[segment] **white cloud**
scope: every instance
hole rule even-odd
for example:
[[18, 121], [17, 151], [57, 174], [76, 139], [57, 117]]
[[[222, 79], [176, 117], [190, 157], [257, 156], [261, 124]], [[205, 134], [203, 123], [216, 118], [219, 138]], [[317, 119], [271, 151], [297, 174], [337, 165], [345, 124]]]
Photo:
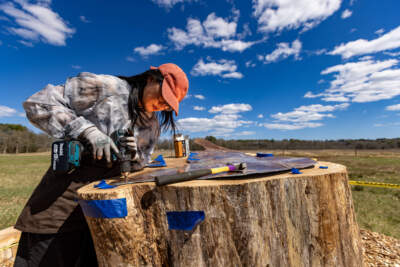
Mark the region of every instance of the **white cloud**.
[[211, 13], [203, 23], [204, 28], [208, 35], [209, 36], [217, 38], [222, 37], [226, 37], [226, 38], [234, 36], [236, 34], [236, 30], [237, 24], [235, 21], [230, 22], [226, 21], [222, 18], [215, 15], [215, 13]]
[[285, 29], [296, 29], [302, 27], [304, 31], [312, 28], [317, 25], [338, 10], [342, 0], [253, 0], [253, 8], [254, 10], [253, 15], [257, 18], [259, 26], [259, 31], [268, 32], [281, 31]]
[[271, 117], [275, 119], [280, 121], [301, 122], [306, 122], [310, 121], [321, 120], [326, 117], [333, 118], [335, 117], [330, 113], [324, 113], [327, 112], [331, 112], [335, 110], [341, 110], [346, 109], [349, 105], [347, 102], [342, 104], [334, 105], [328, 105], [324, 106], [324, 105], [317, 104], [306, 106], [301, 106], [293, 111], [286, 113], [280, 113], [272, 114]]
[[205, 110], [205, 108], [201, 106], [194, 106], [193, 109], [197, 111], [201, 111]]
[[199, 94], [195, 94], [194, 97], [201, 100], [204, 100], [205, 98], [203, 95]]
[[253, 131], [243, 131], [236, 134], [238, 136], [244, 136], [253, 135], [256, 133]]
[[239, 39], [243, 39], [247, 37], [247, 36], [251, 36], [252, 34], [251, 29], [250, 31], [249, 23], [245, 23], [244, 25], [243, 23], [243, 30], [242, 32], [237, 34], [237, 36]]
[[219, 76], [223, 78], [235, 78], [239, 79], [243, 77], [242, 73], [237, 72], [237, 66], [235, 62], [236, 61], [222, 59], [218, 61], [214, 61], [210, 58], [208, 58], [209, 63], [208, 61], [207, 63], [202, 60], [204, 59], [200, 59], [196, 64], [191, 71], [192, 76], [204, 76], [208, 75]]
[[323, 124], [319, 122], [311, 122], [314, 121], [319, 121], [325, 118], [334, 118], [335, 116], [329, 112], [337, 110], [342, 110], [346, 109], [349, 105], [350, 104], [346, 103], [335, 105], [325, 105], [317, 104], [305, 106], [301, 106], [297, 108], [290, 112], [284, 113], [278, 112], [280, 113], [272, 114], [271, 117], [276, 120], [272, 123], [265, 123], [261, 125], [269, 129], [291, 130], [295, 130], [307, 128], [313, 128], [322, 126]]
[[398, 60], [394, 59], [382, 61], [367, 60], [365, 61], [351, 62], [330, 67], [322, 71], [321, 74], [325, 75], [334, 73], [334, 78], [330, 83], [330, 87], [321, 93], [314, 94], [308, 91], [304, 97], [311, 98], [321, 97], [325, 101], [334, 101], [345, 102], [349, 101], [354, 102], [370, 102], [393, 98], [400, 95], [400, 69], [396, 68], [399, 62]]
[[243, 74], [239, 72], [233, 72], [231, 73], [227, 73], [222, 75], [223, 78], [230, 78], [239, 79], [243, 78]]
[[389, 123], [377, 123], [372, 126], [376, 127], [387, 127], [400, 126], [400, 122], [391, 122]]
[[239, 103], [237, 104], [229, 104], [217, 106], [213, 106], [209, 111], [211, 113], [234, 114], [236, 114], [242, 112], [251, 111], [252, 109], [251, 105], [247, 104]]
[[53, 45], [62, 46], [66, 46], [66, 38], [70, 37], [76, 31], [72, 28], [69, 28], [64, 20], [57, 14], [49, 8], [50, 1], [42, 1], [32, 5], [25, 0], [20, 0], [15, 2], [19, 3], [19, 7], [10, 2], [6, 3], [0, 5], [0, 10], [15, 20], [13, 26], [15, 27], [6, 27], [8, 31], [31, 41], [42, 41]]
[[155, 44], [152, 44], [146, 47], [138, 47], [134, 48], [134, 52], [138, 53], [139, 54], [144, 57], [146, 57], [150, 55], [157, 54], [165, 48], [164, 46]]
[[278, 61], [280, 59], [284, 59], [290, 56], [290, 55], [294, 55], [294, 59], [299, 59], [299, 54], [301, 50], [302, 46], [302, 43], [298, 40], [293, 40], [291, 47], [289, 43], [279, 43], [277, 49], [275, 49], [272, 53], [265, 56], [264, 59], [264, 63], [269, 63]]
[[260, 114], [256, 117], [259, 118], [263, 118], [264, 117], [263, 114]]
[[[185, 2], [185, 0], [152, 0], [154, 3], [161, 7], [168, 9], [172, 8], [175, 4], [180, 3], [181, 3]], [[190, 0], [186, 0], [187, 1], [186, 2], [190, 2]]]
[[245, 65], [245, 66], [249, 68], [250, 67], [254, 67], [257, 65], [250, 60], [246, 62]]
[[343, 11], [341, 15], [341, 18], [344, 19], [348, 18], [352, 15], [352, 11], [351, 11], [347, 9]]
[[85, 16], [81, 16], [79, 17], [82, 22], [86, 23], [90, 23], [92, 21], [89, 21]]
[[[36, 1], [38, 5], [43, 6], [49, 6], [51, 4], [52, 0], [38, 0]], [[14, 0], [17, 2], [18, 2], [18, 0]]]
[[0, 105], [0, 117], [9, 117], [18, 116], [23, 117], [26, 115], [23, 113], [21, 113], [14, 109], [6, 106]]
[[375, 30], [375, 34], [380, 35], [384, 33], [384, 29], [382, 27], [380, 30], [379, 28], [376, 32]]
[[128, 56], [127, 55], [126, 60], [130, 62], [135, 62], [136, 60], [134, 57]]
[[386, 110], [391, 111], [399, 111], [400, 109], [400, 104], [396, 104], [396, 105], [387, 106], [386, 109]]
[[237, 17], [234, 17], [232, 21], [218, 17], [214, 13], [210, 13], [203, 23], [200, 20], [189, 18], [187, 22], [186, 31], [173, 27], [168, 29], [168, 36], [178, 50], [182, 49], [186, 46], [190, 45], [201, 46], [207, 48], [218, 48], [224, 51], [235, 52], [242, 52], [256, 43], [257, 42], [245, 41], [239, 39], [244, 35], [236, 33], [237, 25]]
[[34, 46], [32, 42], [25, 41], [23, 40], [19, 40], [18, 42], [28, 47], [33, 47]]
[[195, 133], [206, 133], [211, 134], [215, 136], [230, 136], [235, 133], [236, 129], [243, 126], [247, 126], [253, 124], [254, 122], [241, 119], [242, 116], [237, 113], [248, 111], [251, 106], [247, 104], [228, 104], [223, 106], [213, 107], [210, 110], [211, 113], [216, 113], [215, 117], [209, 118], [198, 118], [194, 117], [186, 118], [178, 120], [178, 125], [185, 131]]
[[4, 21], [10, 21], [10, 19], [8, 19], [8, 18], [4, 16], [0, 16], [0, 22], [1, 20]]
[[362, 56], [364, 57], [360, 57], [359, 60], [360, 61], [361, 61], [373, 60], [373, 57], [371, 56]]
[[326, 54], [327, 50], [328, 49], [323, 48], [325, 49], [320, 49], [313, 52], [315, 55], [319, 55]]
[[82, 67], [78, 65], [72, 65], [71, 67], [74, 69], [81, 69]]
[[396, 52], [383, 52], [384, 54], [394, 57], [396, 57], [400, 55], [400, 51]]
[[314, 128], [319, 127], [324, 125], [321, 123], [301, 123], [293, 124], [275, 123], [265, 123], [261, 125], [265, 127], [266, 128], [276, 130], [297, 130], [307, 128]]
[[364, 39], [360, 39], [336, 46], [329, 54], [334, 55], [340, 55], [346, 59], [357, 55], [361, 55], [380, 52], [382, 51], [394, 49], [400, 47], [400, 26], [393, 30], [383, 35], [376, 39], [369, 41]]

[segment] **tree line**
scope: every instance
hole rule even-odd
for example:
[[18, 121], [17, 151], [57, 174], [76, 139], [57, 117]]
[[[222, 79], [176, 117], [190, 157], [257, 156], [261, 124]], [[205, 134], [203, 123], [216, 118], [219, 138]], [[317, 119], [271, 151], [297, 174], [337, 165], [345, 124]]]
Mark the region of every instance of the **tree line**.
[[20, 153], [37, 152], [50, 151], [52, 143], [54, 139], [45, 134], [38, 134], [34, 133], [24, 126], [17, 124], [0, 124], [0, 153]]
[[[372, 139], [350, 139], [328, 140], [310, 140], [288, 139], [279, 140], [269, 139], [249, 139], [227, 140], [221, 138], [217, 138], [213, 136], [206, 136], [205, 139], [217, 145], [231, 149], [238, 150], [294, 150], [325, 149], [354, 149], [358, 150], [367, 149], [400, 149], [400, 138], [394, 138], [390, 139], [386, 138]], [[172, 141], [166, 140], [159, 141], [158, 147], [162, 149], [173, 149]], [[201, 148], [190, 139], [190, 146], [192, 150], [201, 150]]]
[[[367, 149], [400, 149], [400, 138], [394, 138], [390, 139], [386, 138], [372, 139], [350, 139], [328, 140], [310, 140], [288, 139], [279, 140], [269, 139], [248, 139], [226, 140], [222, 138], [217, 138], [213, 136], [206, 136], [205, 139], [214, 143], [217, 145], [236, 150], [286, 150], [325, 149], [354, 149], [358, 150]], [[52, 143], [55, 139], [45, 134], [37, 134], [31, 131], [27, 127], [17, 124], [0, 124], [0, 153], [18, 153], [37, 152], [50, 151]], [[157, 145], [157, 149], [173, 149], [173, 141], [168, 139], [160, 139]], [[202, 150], [202, 147], [196, 144], [193, 139], [190, 139], [190, 146], [191, 150]]]

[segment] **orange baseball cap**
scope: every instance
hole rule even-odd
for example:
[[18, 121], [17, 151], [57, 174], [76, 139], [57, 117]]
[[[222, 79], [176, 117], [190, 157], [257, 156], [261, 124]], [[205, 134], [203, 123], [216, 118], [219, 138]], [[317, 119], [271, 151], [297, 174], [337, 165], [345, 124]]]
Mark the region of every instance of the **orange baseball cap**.
[[162, 85], [162, 95], [165, 100], [171, 107], [175, 112], [176, 115], [178, 115], [179, 109], [179, 102], [184, 98], [188, 91], [189, 83], [186, 75], [180, 67], [175, 64], [171, 63], [167, 63], [159, 66], [160, 67], [155, 67], [151, 66], [150, 69], [157, 69], [160, 71], [164, 78]]

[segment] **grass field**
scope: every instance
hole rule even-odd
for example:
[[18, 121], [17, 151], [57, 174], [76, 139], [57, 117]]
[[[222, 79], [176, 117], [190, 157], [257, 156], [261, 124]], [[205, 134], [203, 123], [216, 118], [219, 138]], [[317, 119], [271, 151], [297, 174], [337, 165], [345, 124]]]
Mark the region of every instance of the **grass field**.
[[[0, 229], [13, 225], [16, 220], [18, 215], [35, 187], [49, 166], [50, 160], [50, 153], [39, 153], [37, 154], [0, 155]], [[400, 184], [400, 150], [377, 150], [367, 151], [363, 150], [357, 151], [357, 156], [355, 156], [355, 152], [351, 150], [337, 150], [268, 151], [276, 155], [295, 156], [304, 156], [314, 158], [323, 161], [329, 161], [344, 164], [348, 169], [350, 180], [356, 180], [380, 182]], [[376, 188], [353, 186], [352, 193], [358, 222], [361, 228], [367, 229], [385, 234], [400, 239], [400, 190], [394, 189]], [[163, 155], [170, 155], [170, 152], [163, 151]]]

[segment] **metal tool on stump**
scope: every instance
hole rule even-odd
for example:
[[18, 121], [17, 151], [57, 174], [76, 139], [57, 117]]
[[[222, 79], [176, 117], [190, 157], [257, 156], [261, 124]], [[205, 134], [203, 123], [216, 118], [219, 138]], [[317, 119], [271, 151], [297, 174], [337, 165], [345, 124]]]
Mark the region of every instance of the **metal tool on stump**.
[[192, 180], [198, 178], [209, 175], [223, 172], [236, 171], [241, 171], [247, 168], [247, 164], [244, 162], [240, 163], [229, 164], [226, 166], [207, 169], [202, 169], [170, 175], [165, 175], [156, 177], [155, 179], [158, 186], [166, 185], [180, 182]]

